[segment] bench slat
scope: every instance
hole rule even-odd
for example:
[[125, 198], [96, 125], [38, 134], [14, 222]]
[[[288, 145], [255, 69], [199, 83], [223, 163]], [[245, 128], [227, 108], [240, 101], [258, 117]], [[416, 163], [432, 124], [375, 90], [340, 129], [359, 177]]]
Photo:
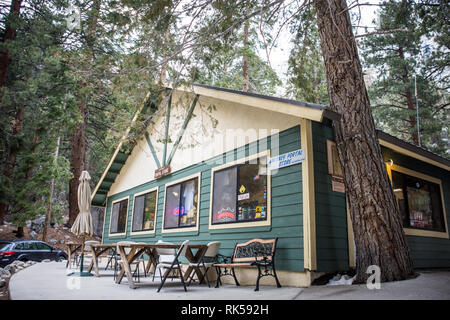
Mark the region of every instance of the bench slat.
[[250, 267], [253, 265], [249, 263], [238, 263], [236, 264], [232, 263], [230, 264], [214, 264], [215, 267], [225, 267], [223, 268], [230, 267], [231, 269], [231, 267], [235, 268], [233, 267]]

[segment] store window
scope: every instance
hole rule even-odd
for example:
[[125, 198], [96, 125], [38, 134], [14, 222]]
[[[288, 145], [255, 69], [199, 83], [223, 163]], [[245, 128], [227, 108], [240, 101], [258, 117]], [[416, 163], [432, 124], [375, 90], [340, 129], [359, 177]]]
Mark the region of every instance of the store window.
[[138, 232], [151, 231], [155, 229], [156, 206], [157, 198], [157, 191], [155, 190], [150, 192], [149, 192], [135, 196], [134, 201], [133, 221], [132, 226], [132, 232]]
[[267, 220], [267, 157], [265, 156], [259, 158], [219, 170], [213, 172], [213, 187], [212, 224], [223, 224]]
[[426, 180], [414, 177], [391, 169], [392, 182], [395, 195], [397, 199], [402, 217], [403, 225], [405, 228], [409, 228], [426, 230], [444, 232], [446, 231], [445, 222], [443, 216], [443, 209], [440, 189], [440, 185]]
[[114, 202], [112, 206], [111, 219], [110, 234], [116, 233], [125, 233], [126, 231], [126, 226], [128, 203], [128, 198], [120, 201]]
[[197, 222], [198, 206], [198, 186], [199, 180], [197, 177], [192, 179], [166, 187], [166, 193], [164, 221], [164, 229], [170, 229], [190, 227], [195, 227]]

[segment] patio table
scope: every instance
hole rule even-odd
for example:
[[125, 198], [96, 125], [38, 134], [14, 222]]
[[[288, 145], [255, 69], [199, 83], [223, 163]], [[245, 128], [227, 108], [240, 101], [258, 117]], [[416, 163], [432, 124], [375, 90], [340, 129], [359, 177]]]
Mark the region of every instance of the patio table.
[[95, 276], [99, 277], [98, 258], [104, 253], [109, 250], [111, 250], [114, 252], [111, 254], [115, 254], [116, 250], [116, 244], [90, 244], [93, 253], [93, 257], [89, 266], [88, 271], [88, 272], [92, 272], [91, 271], [94, 266], [95, 274]]
[[67, 251], [68, 259], [66, 264], [66, 268], [68, 267], [72, 258], [72, 256], [77, 250], [81, 249], [82, 243], [72, 243], [68, 242], [70, 243], [66, 243], [67, 248], [68, 247]]
[[[173, 249], [179, 249], [182, 244], [131, 244], [129, 243], [125, 244], [117, 244], [123, 265], [123, 266], [116, 280], [119, 285], [125, 274], [128, 280], [130, 288], [135, 289], [136, 287], [133, 278], [130, 266], [131, 263], [144, 253], [148, 255], [150, 259], [146, 267], [146, 272], [148, 272], [152, 263], [156, 268], [157, 262], [157, 257], [156, 248]], [[187, 260], [191, 263], [197, 263], [207, 249], [207, 245], [198, 245], [190, 244], [187, 249], [186, 256]], [[198, 277], [200, 280], [202, 276], [199, 271], [190, 266], [189, 266], [185, 273], [184, 279], [187, 280], [194, 269]], [[131, 248], [128, 254], [125, 253], [125, 248]], [[198, 249], [194, 256], [192, 249]]]

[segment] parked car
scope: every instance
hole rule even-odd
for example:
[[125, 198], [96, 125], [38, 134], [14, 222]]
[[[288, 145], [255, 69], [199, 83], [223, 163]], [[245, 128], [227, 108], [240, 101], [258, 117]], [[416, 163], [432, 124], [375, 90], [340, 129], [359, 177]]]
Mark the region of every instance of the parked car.
[[0, 241], [0, 267], [3, 267], [7, 265], [16, 260], [23, 261], [25, 262], [30, 260], [39, 262], [43, 260], [48, 259], [58, 261], [62, 260], [67, 259], [67, 255], [65, 251], [54, 248], [44, 242], [36, 240], [16, 240], [12, 241]]

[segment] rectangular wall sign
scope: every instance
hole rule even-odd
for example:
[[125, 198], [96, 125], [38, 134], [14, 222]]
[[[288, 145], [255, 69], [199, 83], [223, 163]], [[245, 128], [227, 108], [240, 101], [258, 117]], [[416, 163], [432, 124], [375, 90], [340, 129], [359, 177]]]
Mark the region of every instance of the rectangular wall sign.
[[268, 162], [268, 166], [269, 170], [272, 170], [277, 169], [296, 164], [303, 162], [305, 159], [305, 154], [303, 149], [300, 149], [293, 151], [283, 154], [270, 158]]

